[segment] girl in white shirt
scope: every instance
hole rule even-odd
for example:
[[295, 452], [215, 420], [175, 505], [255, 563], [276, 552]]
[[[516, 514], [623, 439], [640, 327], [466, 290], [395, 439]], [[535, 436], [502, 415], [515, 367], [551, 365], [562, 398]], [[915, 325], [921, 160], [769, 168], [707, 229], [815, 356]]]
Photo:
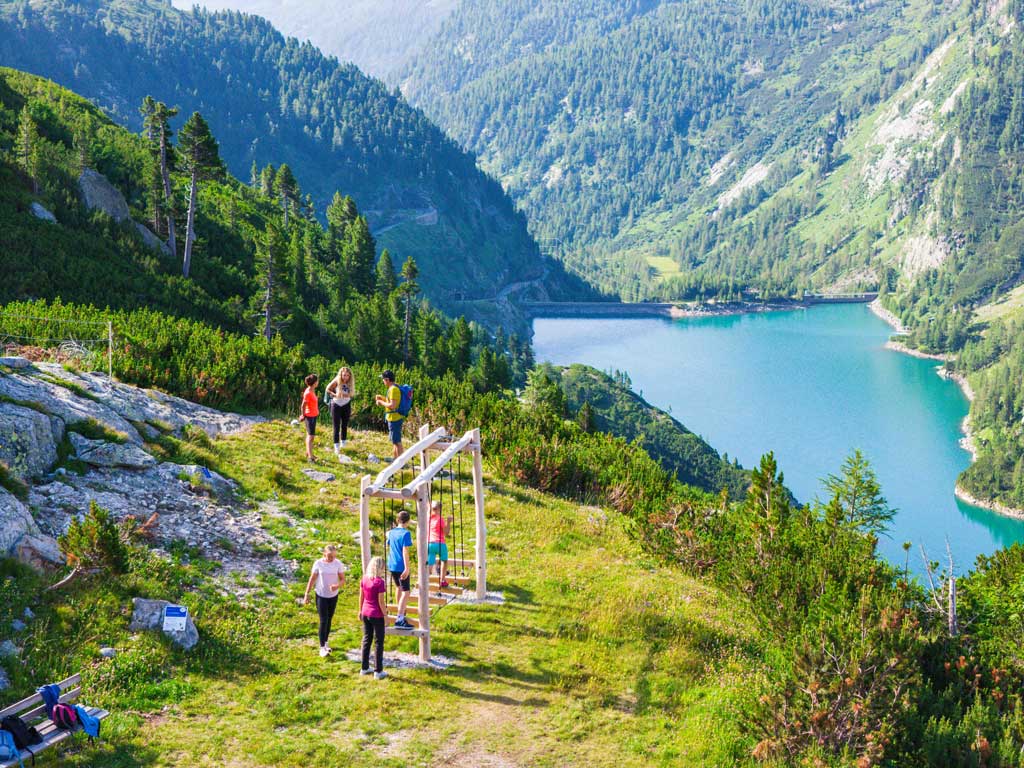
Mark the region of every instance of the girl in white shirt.
[[352, 410], [351, 401], [355, 396], [354, 377], [350, 368], [345, 366], [340, 368], [338, 375], [326, 386], [325, 395], [330, 398], [330, 409], [333, 427], [333, 438], [335, 453], [340, 456], [340, 449], [344, 447], [347, 441], [347, 432]]
[[321, 657], [325, 657], [332, 651], [327, 642], [340, 588], [344, 583], [345, 568], [336, 555], [336, 546], [327, 544], [323, 551], [323, 557], [317, 560], [313, 565], [303, 600], [303, 605], [309, 604], [309, 591], [315, 586], [316, 605], [319, 618], [319, 640]]

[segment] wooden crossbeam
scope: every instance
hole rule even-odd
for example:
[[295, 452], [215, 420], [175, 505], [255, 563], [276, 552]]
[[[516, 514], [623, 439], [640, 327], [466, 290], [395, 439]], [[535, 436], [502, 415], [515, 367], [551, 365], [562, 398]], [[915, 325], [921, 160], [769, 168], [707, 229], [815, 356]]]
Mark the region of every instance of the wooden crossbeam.
[[415, 443], [408, 448], [379, 473], [367, 490], [372, 495], [383, 489], [387, 482], [411, 460], [416, 457], [435, 442], [447, 436], [447, 428], [440, 427], [422, 437]]

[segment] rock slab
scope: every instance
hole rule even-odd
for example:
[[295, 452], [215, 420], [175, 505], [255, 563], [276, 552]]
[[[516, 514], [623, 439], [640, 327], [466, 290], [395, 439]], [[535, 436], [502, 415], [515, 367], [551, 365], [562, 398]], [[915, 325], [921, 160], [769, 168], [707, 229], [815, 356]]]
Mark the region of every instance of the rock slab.
[[86, 438], [80, 434], [72, 432], [68, 436], [78, 459], [92, 466], [101, 467], [120, 467], [136, 469], [148, 468], [157, 464], [157, 460], [152, 456], [137, 446], [130, 443], [120, 444]]
[[16, 557], [19, 561], [41, 570], [61, 564], [64, 559], [55, 539], [42, 533], [31, 514], [24, 504], [4, 488], [0, 488], [0, 557]]
[[57, 445], [62, 437], [62, 431], [55, 434], [54, 425], [49, 416], [37, 410], [0, 401], [0, 459], [16, 477], [22, 480], [39, 477], [48, 471], [57, 459]]
[[139, 598], [133, 598], [133, 616], [128, 630], [133, 631], [160, 630], [177, 645], [185, 650], [189, 650], [195, 646], [199, 639], [199, 635], [190, 613], [186, 620], [185, 630], [181, 632], [171, 632], [163, 630], [163, 615], [164, 609], [173, 603], [163, 600], [154, 600]]
[[332, 473], [309, 469], [303, 469], [302, 472], [309, 478], [317, 482], [333, 482], [337, 477]]
[[58, 223], [55, 215], [39, 203], [37, 202], [33, 202], [30, 207], [31, 214], [39, 219], [49, 223]]
[[79, 177], [79, 185], [84, 203], [89, 210], [99, 210], [105, 213], [119, 223], [130, 217], [130, 211], [122, 193], [108, 181], [106, 177], [92, 169], [85, 169]]

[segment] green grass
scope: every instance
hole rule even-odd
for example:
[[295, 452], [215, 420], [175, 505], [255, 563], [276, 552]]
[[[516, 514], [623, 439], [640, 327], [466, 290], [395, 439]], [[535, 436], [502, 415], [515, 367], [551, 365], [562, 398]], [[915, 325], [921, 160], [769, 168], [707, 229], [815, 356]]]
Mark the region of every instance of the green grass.
[[649, 255], [645, 257], [648, 265], [657, 271], [657, 277], [660, 279], [680, 274], [681, 270], [678, 263], [674, 259], [664, 256], [651, 256]]
[[[179, 552], [168, 562], [142, 558], [125, 578], [84, 583], [43, 601], [29, 630], [32, 666], [14, 669], [12, 699], [59, 673], [86, 666], [85, 698], [113, 711], [97, 747], [77, 746], [65, 752], [65, 764], [77, 766], [266, 766], [431, 765], [744, 765], [753, 743], [739, 733], [736, 715], [758, 662], [754, 634], [742, 611], [719, 592], [645, 556], [625, 532], [623, 520], [486, 477], [490, 590], [504, 592], [505, 605], [448, 605], [433, 615], [433, 652], [456, 660], [448, 671], [394, 671], [386, 682], [360, 677], [343, 652], [358, 645], [355, 572], [342, 590], [332, 642], [336, 654], [326, 661], [317, 656], [314, 609], [297, 605], [309, 564], [325, 542], [339, 543], [342, 561], [357, 565], [357, 477], [384, 465], [365, 465], [366, 453], [387, 454], [382, 434], [356, 431], [348, 451], [356, 465], [327, 464], [338, 480], [323, 485], [304, 478], [301, 432], [278, 421], [214, 443], [218, 470], [240, 482], [243, 493], [257, 500], [273, 500], [290, 518], [266, 514], [263, 523], [281, 542], [281, 554], [300, 560], [299, 581], [285, 584], [273, 576], [253, 574], [228, 583], [260, 587], [243, 605], [204, 574], [209, 568]], [[193, 609], [203, 641], [186, 655], [155, 637], [126, 632], [132, 594], [182, 600]], [[38, 594], [34, 576], [22, 574], [0, 585], [0, 603], [17, 612]], [[112, 663], [94, 657], [100, 644], [113, 644], [122, 651]], [[388, 649], [416, 650], [416, 640], [388, 638]]]
[[0, 460], [0, 487], [5, 489], [17, 498], [24, 501], [28, 498], [28, 487], [20, 478], [13, 474], [7, 464]]
[[67, 425], [67, 431], [77, 433], [88, 439], [100, 440], [120, 444], [127, 442], [128, 436], [122, 432], [113, 429], [93, 418], [87, 418]]
[[988, 323], [1017, 314], [1024, 306], [1024, 285], [1020, 285], [994, 302], [980, 306], [975, 311], [975, 318], [981, 322]]

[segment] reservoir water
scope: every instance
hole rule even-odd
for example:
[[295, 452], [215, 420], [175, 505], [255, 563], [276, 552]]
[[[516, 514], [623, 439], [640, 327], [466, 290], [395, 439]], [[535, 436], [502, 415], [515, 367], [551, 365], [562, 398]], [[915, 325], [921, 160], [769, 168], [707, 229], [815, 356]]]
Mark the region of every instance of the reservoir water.
[[537, 360], [558, 364], [583, 363], [605, 371], [618, 369], [629, 373], [634, 390], [655, 406], [663, 408], [721, 452], [751, 468], [763, 453], [773, 449], [787, 484], [801, 502], [822, 495], [820, 478], [838, 472], [845, 457], [859, 447], [872, 463], [890, 505], [899, 512], [879, 545], [881, 554], [901, 566], [904, 561], [903, 542], [912, 541], [911, 571], [922, 572], [919, 545], [924, 546], [931, 560], [944, 560], [948, 540], [959, 573], [971, 568], [976, 557], [1024, 538], [1024, 523], [961, 502], [954, 496], [955, 477], [969, 465], [970, 455], [959, 446], [960, 426], [969, 404], [957, 385], [936, 375], [936, 363], [883, 348], [892, 330], [863, 304], [837, 304], [784, 312], [683, 319], [535, 319], [534, 344]]

